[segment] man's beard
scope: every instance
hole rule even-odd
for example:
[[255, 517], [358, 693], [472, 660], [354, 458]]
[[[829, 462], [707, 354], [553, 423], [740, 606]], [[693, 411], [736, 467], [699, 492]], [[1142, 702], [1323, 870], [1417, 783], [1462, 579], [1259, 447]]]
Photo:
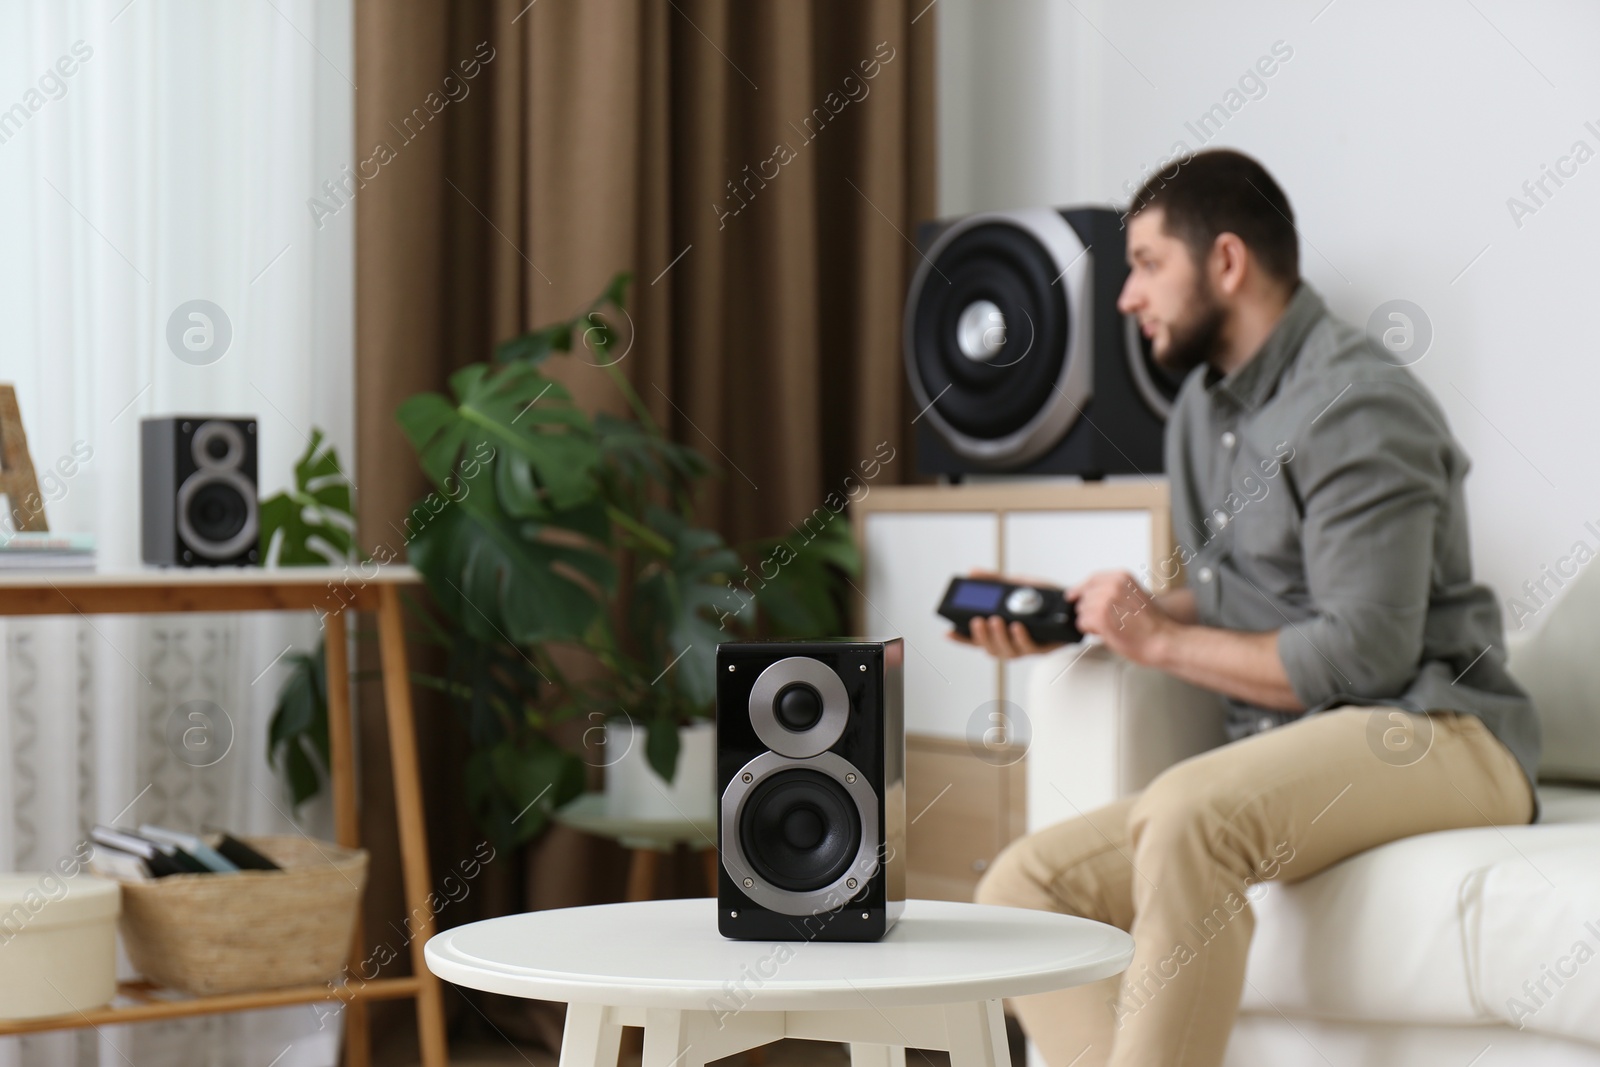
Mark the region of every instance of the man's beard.
[[1179, 374], [1185, 374], [1201, 364], [1209, 361], [1221, 350], [1221, 338], [1225, 315], [1224, 309], [1211, 290], [1207, 279], [1203, 275], [1197, 278], [1185, 320], [1171, 325], [1169, 345], [1158, 361], [1168, 369]]

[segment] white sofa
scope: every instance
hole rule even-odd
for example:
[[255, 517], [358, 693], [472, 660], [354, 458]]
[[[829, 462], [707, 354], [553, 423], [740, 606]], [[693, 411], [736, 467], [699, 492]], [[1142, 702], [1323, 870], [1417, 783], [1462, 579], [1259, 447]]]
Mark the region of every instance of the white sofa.
[[[1418, 836], [1370, 850], [1295, 884], [1273, 884], [1255, 907], [1258, 922], [1240, 1015], [1230, 1043], [1226, 1067], [1498, 1067], [1600, 1067], [1600, 641], [1600, 573], [1584, 574], [1522, 634], [1511, 640], [1510, 667], [1536, 700], [1544, 732], [1538, 825], [1460, 830]], [[1222, 708], [1216, 697], [1136, 667], [1097, 647], [1064, 649], [1040, 660], [1032, 675], [1026, 710], [1033, 730], [1028, 756], [1030, 827], [1036, 827], [1140, 789], [1167, 765], [1222, 742]], [[1030, 1065], [1043, 1064], [1030, 1047]]]

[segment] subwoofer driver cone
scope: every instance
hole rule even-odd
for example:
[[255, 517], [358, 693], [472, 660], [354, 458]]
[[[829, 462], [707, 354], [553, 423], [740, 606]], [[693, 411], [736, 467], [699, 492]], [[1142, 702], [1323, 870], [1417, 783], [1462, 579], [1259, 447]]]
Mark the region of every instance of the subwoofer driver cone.
[[905, 370], [916, 404], [951, 451], [971, 462], [998, 469], [1025, 465], [1054, 447], [1072, 428], [1093, 395], [1094, 336], [1092, 302], [1093, 253], [1058, 211], [1040, 208], [976, 214], [949, 225], [928, 248], [909, 285], [903, 325]]
[[780, 914], [807, 915], [839, 908], [864, 889], [879, 867], [878, 800], [864, 773], [835, 752], [799, 760], [766, 751], [749, 762], [735, 775], [721, 799], [721, 861], [743, 893], [758, 904]]

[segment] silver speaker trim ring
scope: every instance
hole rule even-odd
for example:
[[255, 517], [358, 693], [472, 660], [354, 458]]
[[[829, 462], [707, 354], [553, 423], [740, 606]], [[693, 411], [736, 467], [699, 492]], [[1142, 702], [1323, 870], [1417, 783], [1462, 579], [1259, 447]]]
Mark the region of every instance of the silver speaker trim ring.
[[1124, 315], [1126, 353], [1131, 374], [1137, 390], [1150, 408], [1164, 421], [1169, 419], [1173, 401], [1168, 399], [1156, 385], [1144, 360], [1141, 342], [1141, 333], [1136, 316]]
[[[235, 424], [227, 421], [213, 419], [202, 422], [194, 432], [190, 442], [191, 455], [197, 467], [209, 471], [236, 470], [243, 460], [245, 453], [244, 435]], [[230, 451], [221, 459], [213, 459], [203, 447], [207, 441], [216, 436], [227, 438]]]
[[[255, 486], [236, 470], [201, 469], [185, 480], [176, 495], [176, 525], [186, 547], [209, 560], [225, 560], [236, 556], [258, 540], [259, 510]], [[240, 531], [226, 542], [216, 542], [200, 537], [189, 520], [188, 507], [193, 496], [203, 487], [218, 482], [228, 483], [238, 490], [246, 503], [246, 520]]]
[[[747, 705], [750, 721], [760, 741], [768, 748], [784, 756], [797, 759], [810, 758], [826, 751], [841, 737], [848, 722], [850, 707], [849, 693], [835, 671], [817, 659], [805, 656], [789, 656], [769, 664], [757, 678], [750, 692]], [[791, 731], [777, 720], [774, 707], [775, 698], [784, 687], [793, 683], [809, 684], [823, 699], [823, 712], [816, 725], [804, 731]]]
[[[720, 800], [719, 860], [742, 893], [761, 906], [779, 914], [800, 916], [836, 910], [861, 893], [883, 865], [877, 859], [880, 842], [878, 830], [879, 806], [876, 794], [862, 771], [836, 752], [825, 752], [807, 759], [792, 759], [770, 751], [754, 757], [735, 774]], [[756, 786], [777, 771], [797, 768], [818, 770], [836, 780], [855, 801], [862, 829], [857, 855], [843, 873], [829, 885], [805, 892], [785, 890], [767, 883], [752, 867], [742, 849], [739, 831], [743, 805]], [[858, 880], [854, 890], [845, 885], [852, 876]], [[846, 781], [846, 774], [855, 774], [854, 783]], [[743, 884], [745, 877], [753, 882], [749, 887]], [[747, 773], [751, 775], [749, 783], [742, 780]]]
[[[903, 354], [909, 383], [920, 410], [925, 414], [949, 447], [965, 459], [996, 466], [1020, 466], [1038, 458], [1059, 442], [1072, 427], [1093, 394], [1093, 310], [1091, 298], [1092, 254], [1060, 213], [1048, 207], [978, 213], [953, 222], [929, 247], [913, 274], [903, 318]], [[979, 225], [1003, 223], [1022, 229], [1043, 244], [1061, 270], [1057, 280], [1065, 292], [1069, 322], [1066, 359], [1054, 387], [1055, 395], [1024, 426], [999, 439], [976, 438], [956, 430], [939, 414], [916, 369], [914, 323], [918, 296], [923, 292], [939, 253], [955, 238]]]

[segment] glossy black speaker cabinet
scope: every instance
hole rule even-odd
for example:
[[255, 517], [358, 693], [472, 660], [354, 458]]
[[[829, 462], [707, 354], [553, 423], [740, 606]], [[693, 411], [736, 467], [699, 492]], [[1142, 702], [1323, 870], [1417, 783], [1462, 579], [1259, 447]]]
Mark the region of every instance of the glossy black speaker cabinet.
[[257, 424], [255, 419], [212, 416], [172, 416], [141, 420], [141, 556], [147, 564], [188, 567], [253, 565], [259, 561], [259, 508], [257, 488]]
[[770, 941], [876, 941], [886, 934], [903, 911], [905, 896], [905, 760], [902, 640], [896, 638], [724, 643], [717, 652], [718, 930], [730, 939]]

